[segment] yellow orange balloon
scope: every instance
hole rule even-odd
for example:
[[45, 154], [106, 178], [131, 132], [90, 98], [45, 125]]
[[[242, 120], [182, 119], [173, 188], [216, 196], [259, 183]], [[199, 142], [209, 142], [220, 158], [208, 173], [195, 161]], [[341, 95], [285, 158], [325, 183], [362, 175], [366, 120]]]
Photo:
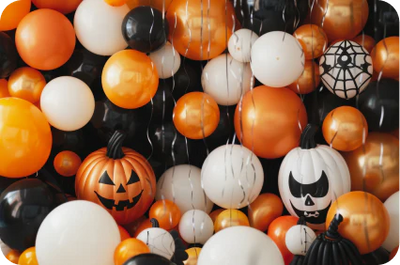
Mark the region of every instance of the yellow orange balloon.
[[250, 224], [247, 216], [242, 212], [238, 210], [234, 209], [229, 209], [220, 213], [215, 221], [214, 226], [215, 233], [219, 232], [221, 230], [229, 227], [238, 226], [250, 226]]
[[185, 250], [188, 255], [189, 256], [187, 260], [183, 261], [184, 265], [197, 265], [198, 258], [202, 248], [194, 247]]
[[8, 89], [11, 96], [19, 98], [24, 99], [32, 103], [39, 102], [42, 91], [46, 84], [46, 81], [42, 73], [35, 69], [28, 67], [23, 67], [14, 71], [9, 78], [8, 85]]
[[21, 255], [18, 262], [18, 265], [39, 265], [38, 261], [37, 260], [35, 247], [31, 247], [24, 251]]
[[[30, 12], [31, 4], [31, 0], [20, 0], [12, 3], [6, 7], [1, 16], [0, 21], [0, 31], [6, 31], [11, 30], [17, 28], [18, 25], [21, 20]], [[2, 0], [3, 3], [4, 0]]]

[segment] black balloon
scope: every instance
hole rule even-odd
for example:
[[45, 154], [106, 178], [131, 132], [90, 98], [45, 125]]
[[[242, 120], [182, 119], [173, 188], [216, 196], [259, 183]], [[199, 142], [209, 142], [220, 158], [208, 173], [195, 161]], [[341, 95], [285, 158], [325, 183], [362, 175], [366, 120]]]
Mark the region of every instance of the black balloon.
[[202, 62], [197, 61], [193, 61], [183, 57], [181, 65], [177, 72], [172, 78], [166, 79], [166, 81], [170, 84], [172, 93], [176, 101], [185, 94], [191, 92], [198, 91], [202, 91], [201, 80], [202, 69], [203, 65]]
[[389, 4], [384, 1], [378, 0], [368, 0], [369, 10], [369, 15], [367, 23], [364, 29], [364, 33], [374, 38], [376, 42], [378, 42], [383, 39], [387, 37], [394, 36], [399, 36], [399, 16], [394, 8]]
[[219, 106], [220, 112], [220, 120], [218, 126], [214, 132], [210, 136], [205, 139], [208, 147], [210, 151], [211, 151], [218, 147], [227, 143], [227, 142], [232, 143], [233, 137], [235, 133], [234, 124], [233, 120], [236, 107], [236, 105], [232, 106]]
[[15, 183], [15, 182], [20, 180], [21, 179], [9, 178], [6, 177], [0, 176], [0, 194], [7, 188], [12, 184]]
[[52, 154], [56, 155], [60, 152], [66, 150], [72, 151], [76, 153], [82, 157], [84, 157], [94, 150], [90, 150], [86, 149], [86, 140], [82, 129], [75, 131], [68, 132], [62, 131], [53, 127], [51, 128], [52, 132], [53, 141], [52, 150]]
[[125, 17], [122, 24], [122, 31], [125, 39], [131, 48], [141, 52], [148, 53], [156, 50], [162, 47], [167, 40], [168, 34], [168, 24], [167, 20], [163, 19], [163, 15], [160, 11], [149, 6], [139, 6], [130, 11]]
[[386, 264], [389, 260], [390, 253], [385, 249], [381, 247], [374, 251], [370, 253], [361, 256], [364, 263], [364, 265], [375, 265]]
[[145, 253], [147, 254], [142, 254], [135, 256], [124, 263], [123, 265], [174, 265], [176, 264], [172, 262], [164, 257], [163, 257], [159, 255], [150, 253]]
[[7, 77], [16, 69], [18, 57], [14, 42], [12, 40], [8, 35], [3, 32], [0, 32], [0, 78], [5, 78]]

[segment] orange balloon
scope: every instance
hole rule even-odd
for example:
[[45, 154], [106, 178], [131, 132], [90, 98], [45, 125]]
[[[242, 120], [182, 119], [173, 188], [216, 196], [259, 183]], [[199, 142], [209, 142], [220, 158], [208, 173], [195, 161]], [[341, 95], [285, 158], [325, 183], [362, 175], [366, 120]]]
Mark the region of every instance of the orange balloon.
[[135, 230], [134, 237], [136, 237], [144, 230], [152, 227], [152, 224], [148, 218], [145, 219], [145, 220], [141, 222], [137, 229]]
[[248, 208], [248, 214], [251, 227], [253, 227], [261, 231], [266, 231], [273, 220], [274, 220], [283, 214], [283, 206], [282, 202], [280, 198], [274, 194], [270, 193], [265, 193], [259, 195], [256, 200], [252, 202]]
[[305, 62], [305, 66], [303, 73], [296, 82], [295, 82], [287, 87], [296, 93], [301, 94], [307, 94], [312, 92], [319, 86], [320, 82], [320, 76], [319, 67], [314, 61], [310, 60]]
[[67, 177], [75, 176], [82, 162], [81, 158], [75, 153], [71, 151], [63, 151], [59, 153], [58, 153], [55, 158], [53, 164], [56, 171], [56, 172], [62, 176]]
[[37, 260], [36, 254], [35, 247], [31, 247], [31, 248], [26, 249], [21, 255], [18, 262], [19, 265], [37, 265], [39, 264]]
[[384, 39], [377, 44], [373, 50], [371, 54], [374, 70], [379, 73], [382, 72], [382, 78], [386, 78], [397, 79], [399, 78], [399, 37], [390, 37], [385, 39]]
[[75, 31], [70, 21], [62, 14], [56, 11], [49, 9], [38, 9], [25, 16], [18, 26], [15, 36], [16, 47], [21, 58], [31, 67], [41, 70], [53, 70], [65, 64], [69, 59], [71, 57], [75, 47]]
[[389, 260], [392, 260], [396, 255], [398, 251], [399, 246], [398, 246], [392, 250], [390, 254]]
[[209, 215], [213, 222], [214, 224], [219, 214], [223, 212], [225, 209], [219, 209], [212, 211]]
[[126, 4], [126, 0], [104, 0], [107, 4], [111, 6], [118, 7], [123, 5]]
[[360, 111], [353, 107], [347, 106], [341, 106], [331, 111], [326, 117], [323, 123], [322, 130], [325, 141], [335, 149], [342, 151], [352, 151], [360, 147], [364, 143], [366, 138], [368, 134], [368, 125], [364, 116]]
[[150, 219], [154, 218], [159, 222], [159, 226], [165, 230], [169, 230], [173, 228], [178, 225], [181, 217], [181, 213], [178, 206], [174, 203], [172, 201], [166, 200], [159, 200], [161, 201], [156, 201], [151, 207], [149, 213], [149, 217]]
[[353, 39], [353, 41], [361, 45], [370, 53], [371, 53], [375, 45], [375, 39], [368, 35], [362, 34]]
[[130, 223], [122, 225], [127, 230], [129, 234], [134, 235], [135, 233], [135, 232], [142, 222], [147, 219], [146, 216], [143, 215], [134, 221]]
[[151, 60], [146, 54], [133, 50], [123, 50], [112, 55], [106, 63], [103, 70], [102, 77], [102, 83], [104, 91], [109, 100], [116, 105], [122, 108], [129, 109], [133, 109], [141, 107], [148, 103], [152, 99], [156, 92], [158, 87], [159, 79], [156, 67]]
[[374, 251], [380, 247], [386, 238], [389, 232], [390, 221], [388, 212], [382, 202], [376, 197], [370, 193], [359, 191], [353, 191], [345, 194], [339, 197], [331, 206], [328, 212], [326, 220], [326, 229], [328, 229], [330, 223], [336, 214], [338, 213], [342, 215], [344, 220], [339, 226], [339, 230], [338, 231], [343, 237], [348, 239], [355, 244], [361, 254], [365, 254]]
[[137, 255], [146, 253], [150, 253], [150, 250], [148, 246], [143, 242], [135, 238], [129, 238], [129, 239], [122, 241], [117, 247], [114, 253], [114, 264], [117, 265], [122, 265], [129, 259]]
[[193, 247], [185, 250], [188, 255], [189, 256], [187, 260], [183, 261], [183, 264], [186, 265], [197, 265], [199, 255], [201, 251], [201, 248], [195, 247]]
[[131, 238], [131, 237], [127, 230], [121, 226], [120, 225], [118, 226], [121, 237], [121, 241], [123, 241], [127, 239]]
[[172, 2], [172, 0], [126, 0], [126, 3], [130, 9], [133, 9], [139, 6], [150, 6], [159, 10], [160, 11], [162, 11], [166, 12]]
[[38, 8], [46, 8], [55, 10], [64, 14], [68, 14], [76, 10], [77, 8], [83, 0], [66, 0], [62, 1], [58, 0], [32, 0], [33, 4]]
[[14, 71], [9, 78], [8, 84], [8, 88], [9, 92], [12, 97], [16, 97], [27, 100], [32, 103], [36, 103], [40, 101], [40, 97], [43, 90], [46, 84], [46, 81], [42, 73], [35, 69], [28, 67], [23, 67]]
[[229, 227], [240, 226], [250, 226], [248, 217], [242, 212], [238, 210], [234, 209], [229, 209], [221, 212], [217, 217], [214, 223], [214, 229], [215, 233], [216, 233], [224, 229]]
[[180, 54], [192, 60], [208, 60], [217, 57], [226, 49], [228, 41], [233, 32], [235, 20], [235, 13], [231, 1], [221, 0], [206, 1], [198, 0], [174, 0], [170, 5], [167, 12], [166, 17], [169, 23], [169, 30], [171, 42]]
[[28, 176], [36, 172], [43, 167], [50, 154], [52, 143], [52, 136], [50, 127], [43, 113], [30, 102], [16, 98], [2, 98], [0, 102], [0, 162], [1, 160], [0, 175], [12, 178], [18, 178]]
[[202, 92], [192, 92], [187, 94], [186, 94], [179, 99], [173, 111], [173, 121], [176, 128], [181, 134], [191, 139], [202, 139], [211, 135], [217, 127], [220, 119], [220, 113], [219, 108], [215, 100], [207, 94]]
[[11, 250], [6, 256], [7, 259], [11, 262], [15, 264], [18, 264], [19, 258], [21, 254], [19, 251], [15, 250]]
[[18, 0], [20, 1], [15, 1], [6, 7], [1, 15], [0, 22], [0, 31], [6, 31], [11, 30], [17, 28], [18, 25], [23, 18], [30, 12], [31, 6], [31, 1], [29, 0]]
[[10, 97], [10, 95], [8, 89], [8, 81], [5, 79], [0, 79], [0, 98]]
[[242, 102], [239, 102], [235, 112], [234, 122], [236, 134], [243, 145], [254, 152], [258, 156], [265, 158], [276, 158], [284, 156], [292, 149], [298, 146], [301, 134], [307, 123], [307, 114], [304, 106], [301, 100], [294, 92], [287, 88], [275, 88], [264, 86], [259, 86], [248, 92], [244, 96]]
[[316, 25], [311, 24], [307, 24], [300, 27], [294, 32], [294, 36], [301, 44], [303, 48], [305, 55], [306, 60], [310, 60], [313, 59], [318, 58], [323, 55], [328, 46], [328, 38], [323, 29]]

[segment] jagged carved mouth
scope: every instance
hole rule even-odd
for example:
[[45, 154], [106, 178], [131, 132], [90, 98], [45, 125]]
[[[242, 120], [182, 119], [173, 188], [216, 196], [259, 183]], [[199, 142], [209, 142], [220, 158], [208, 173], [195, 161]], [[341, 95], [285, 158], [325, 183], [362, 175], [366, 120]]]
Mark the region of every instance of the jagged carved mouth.
[[130, 209], [134, 207], [137, 204], [141, 197], [143, 192], [143, 189], [140, 193], [131, 200], [121, 200], [117, 203], [119, 204], [115, 204], [115, 200], [105, 198], [100, 195], [95, 191], [95, 193], [99, 199], [103, 206], [110, 210], [112, 210], [114, 206], [115, 208], [115, 210], [118, 211], [122, 211], [126, 209]]
[[298, 217], [304, 216], [306, 221], [307, 222], [313, 224], [320, 224], [325, 223], [325, 220], [329, 209], [331, 205], [331, 201], [329, 204], [326, 208], [320, 210], [312, 211], [308, 211], [300, 210], [295, 207], [291, 201], [290, 202], [292, 207]]

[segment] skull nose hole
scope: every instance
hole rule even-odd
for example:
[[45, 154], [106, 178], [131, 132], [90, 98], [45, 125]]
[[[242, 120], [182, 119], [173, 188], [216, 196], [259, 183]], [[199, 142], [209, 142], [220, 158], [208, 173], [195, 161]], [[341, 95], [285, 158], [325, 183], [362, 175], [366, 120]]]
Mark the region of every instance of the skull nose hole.
[[122, 184], [120, 184], [119, 189], [118, 187], [117, 193], [125, 193], [126, 191]]
[[306, 196], [305, 205], [307, 206], [311, 206], [315, 205], [315, 204], [311, 198], [310, 195], [308, 195]]

